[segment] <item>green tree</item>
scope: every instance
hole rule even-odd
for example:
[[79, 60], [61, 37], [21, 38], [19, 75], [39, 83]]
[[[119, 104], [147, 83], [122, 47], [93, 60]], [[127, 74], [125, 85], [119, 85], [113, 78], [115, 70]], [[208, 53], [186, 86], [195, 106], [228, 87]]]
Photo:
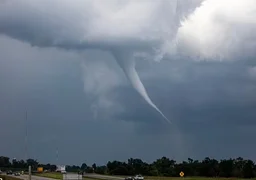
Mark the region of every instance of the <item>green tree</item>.
[[39, 164], [37, 160], [31, 159], [27, 159], [26, 162], [27, 166], [31, 166], [31, 168], [35, 170], [38, 166], [38, 164]]
[[81, 165], [81, 169], [82, 171], [86, 171], [87, 167], [88, 167], [86, 163], [84, 163]]
[[1, 156], [0, 157], [0, 167], [9, 167], [11, 164], [9, 160], [11, 159], [9, 157]]
[[244, 165], [243, 170], [244, 179], [245, 178], [252, 178], [254, 177], [255, 167], [255, 163], [254, 165], [253, 161], [249, 160], [247, 160]]
[[230, 177], [232, 176], [232, 172], [234, 168], [234, 160], [232, 159], [228, 159], [230, 160], [221, 160], [221, 162], [219, 164], [220, 172], [220, 176], [223, 177]]

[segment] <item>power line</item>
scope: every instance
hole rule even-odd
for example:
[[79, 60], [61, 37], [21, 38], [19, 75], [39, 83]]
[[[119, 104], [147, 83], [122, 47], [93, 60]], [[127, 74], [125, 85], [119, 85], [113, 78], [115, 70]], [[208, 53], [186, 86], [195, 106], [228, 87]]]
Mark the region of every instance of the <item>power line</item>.
[[56, 163], [58, 163], [58, 158], [59, 154], [58, 149], [58, 145], [56, 148]]
[[26, 110], [25, 123], [25, 155], [26, 161], [28, 158], [28, 134], [27, 121], [28, 117], [27, 112]]
[[[25, 121], [25, 157], [27, 161], [28, 157], [28, 126], [27, 128], [28, 122], [27, 124], [28, 120], [28, 115], [26, 110]], [[28, 179], [31, 180], [31, 167], [29, 164], [28, 169], [29, 174]]]

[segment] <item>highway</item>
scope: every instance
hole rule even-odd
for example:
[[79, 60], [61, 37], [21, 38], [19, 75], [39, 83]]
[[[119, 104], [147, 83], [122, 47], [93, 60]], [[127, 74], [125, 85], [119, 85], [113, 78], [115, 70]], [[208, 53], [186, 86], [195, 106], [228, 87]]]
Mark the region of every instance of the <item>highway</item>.
[[[95, 179], [110, 180], [123, 180], [125, 179], [121, 177], [111, 176], [106, 175], [92, 174], [85, 174], [84, 177], [86, 177]], [[57, 179], [43, 177], [35, 176], [31, 176], [31, 180], [55, 180]], [[23, 175], [19, 176], [9, 175], [17, 178], [18, 178], [22, 180], [28, 180], [28, 175]]]
[[[35, 176], [31, 176], [31, 180], [57, 180], [55, 179], [50, 178]], [[22, 180], [28, 180], [28, 175], [15, 176], [11, 175], [14, 177], [18, 178]]]
[[111, 176], [104, 175], [94, 174], [84, 174], [84, 177], [93, 178], [105, 180], [123, 180], [125, 179], [121, 177]]

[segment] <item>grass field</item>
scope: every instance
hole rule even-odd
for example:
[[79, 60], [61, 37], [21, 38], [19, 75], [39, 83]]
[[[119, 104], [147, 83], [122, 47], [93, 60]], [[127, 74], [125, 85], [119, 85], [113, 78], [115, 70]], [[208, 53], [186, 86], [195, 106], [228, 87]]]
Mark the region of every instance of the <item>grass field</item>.
[[60, 173], [50, 172], [52, 173], [36, 173], [32, 175], [43, 177], [46, 177], [56, 179], [62, 179], [62, 174]]

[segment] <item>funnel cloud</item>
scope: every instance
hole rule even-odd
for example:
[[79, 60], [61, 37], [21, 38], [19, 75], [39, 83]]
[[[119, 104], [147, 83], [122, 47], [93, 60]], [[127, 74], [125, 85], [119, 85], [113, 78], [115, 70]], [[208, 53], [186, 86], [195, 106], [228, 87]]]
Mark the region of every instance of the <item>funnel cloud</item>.
[[113, 52], [113, 54], [117, 62], [123, 70], [130, 82], [134, 89], [144, 98], [146, 102], [158, 112], [159, 112], [166, 121], [170, 123], [169, 118], [168, 120], [165, 116], [152, 101], [149, 97], [144, 86], [141, 81], [135, 69], [135, 62], [131, 53], [127, 52], [126, 53], [119, 51], [115, 52]]

